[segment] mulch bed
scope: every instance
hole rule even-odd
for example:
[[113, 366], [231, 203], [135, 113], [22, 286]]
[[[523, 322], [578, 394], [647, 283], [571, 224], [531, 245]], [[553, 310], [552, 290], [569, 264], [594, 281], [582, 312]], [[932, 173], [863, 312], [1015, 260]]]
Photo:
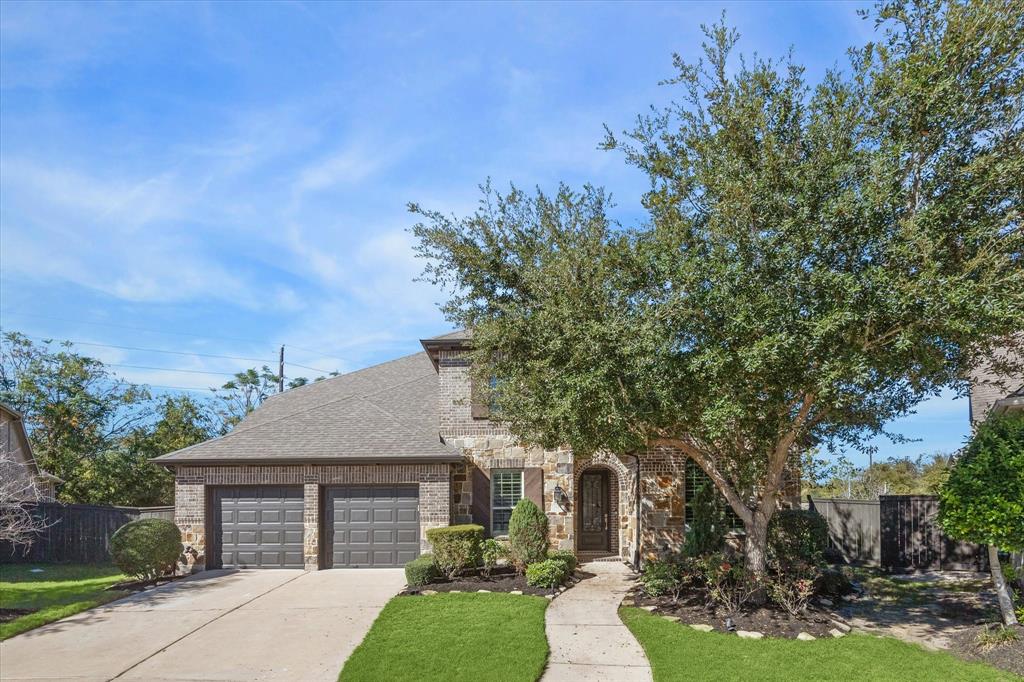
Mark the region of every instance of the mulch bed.
[[12, 621], [29, 614], [33, 613], [39, 609], [4, 608], [0, 608], [0, 623], [4, 623]]
[[719, 607], [709, 606], [706, 590], [694, 590], [680, 596], [678, 603], [669, 596], [649, 597], [641, 591], [636, 592], [631, 599], [636, 606], [643, 607], [657, 615], [678, 617], [680, 623], [688, 625], [705, 624], [720, 632], [740, 630], [764, 633], [765, 637], [787, 638], [792, 639], [802, 632], [807, 633], [817, 638], [829, 638], [835, 636], [830, 632], [834, 629], [844, 632], [848, 628], [839, 616], [823, 606], [810, 605], [804, 614], [793, 616], [782, 609], [770, 606], [745, 608], [731, 614]]
[[[460, 591], [465, 592], [477, 592], [481, 590], [507, 593], [518, 590], [527, 595], [545, 596], [555, 594], [562, 591], [558, 588], [552, 589], [532, 587], [527, 584], [525, 575], [517, 575], [513, 568], [499, 566], [492, 571], [490, 577], [486, 577], [479, 573], [458, 576], [455, 580], [442, 579], [422, 586], [406, 588], [401, 595], [418, 595], [425, 591], [444, 592]], [[564, 589], [589, 576], [581, 571], [577, 571], [561, 589]]]
[[976, 641], [979, 634], [983, 633], [986, 627], [978, 624], [953, 635], [951, 652], [963, 659], [971, 661], [979, 661], [987, 664], [1019, 675], [1024, 676], [1024, 626], [1016, 626], [1017, 640], [989, 648], [982, 648]]

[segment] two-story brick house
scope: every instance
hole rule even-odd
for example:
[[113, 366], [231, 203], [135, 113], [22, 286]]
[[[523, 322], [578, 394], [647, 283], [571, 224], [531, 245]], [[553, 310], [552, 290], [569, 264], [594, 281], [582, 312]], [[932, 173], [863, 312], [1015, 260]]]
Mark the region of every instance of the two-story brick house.
[[421, 341], [424, 352], [290, 390], [270, 398], [227, 435], [155, 459], [175, 472], [175, 519], [197, 568], [226, 566], [318, 568], [400, 566], [427, 548], [426, 529], [453, 523], [476, 522], [494, 537], [505, 534], [512, 506], [523, 496], [533, 500], [548, 514], [552, 546], [575, 551], [586, 558], [619, 557], [627, 561], [681, 544], [688, 515], [687, 493], [703, 482], [703, 473], [681, 453], [666, 449], [578, 458], [568, 449], [523, 448], [497, 421], [491, 421], [487, 406], [474, 401], [467, 354], [469, 334], [458, 332]]

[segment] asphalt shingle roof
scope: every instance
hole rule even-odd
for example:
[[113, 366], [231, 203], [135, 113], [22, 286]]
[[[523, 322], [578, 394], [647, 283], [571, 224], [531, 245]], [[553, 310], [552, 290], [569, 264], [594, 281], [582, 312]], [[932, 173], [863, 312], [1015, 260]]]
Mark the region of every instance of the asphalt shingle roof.
[[358, 371], [299, 387], [271, 397], [228, 434], [157, 458], [158, 463], [213, 462], [258, 463], [262, 461], [320, 461], [347, 460], [374, 461], [459, 459], [455, 450], [442, 443], [438, 431], [437, 395], [438, 377], [426, 353], [422, 352]]

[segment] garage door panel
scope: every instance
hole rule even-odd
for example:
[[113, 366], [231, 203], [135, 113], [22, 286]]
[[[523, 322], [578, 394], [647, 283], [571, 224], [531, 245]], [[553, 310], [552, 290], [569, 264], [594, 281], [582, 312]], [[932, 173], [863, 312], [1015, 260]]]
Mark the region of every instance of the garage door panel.
[[213, 510], [216, 527], [213, 537], [219, 538], [221, 545], [213, 555], [220, 556], [222, 567], [247, 568], [302, 568], [304, 564], [303, 555], [303, 495], [301, 486], [240, 486], [213, 488]]
[[399, 567], [419, 555], [418, 485], [382, 485], [368, 486], [331, 486], [325, 490], [325, 540], [332, 567]]

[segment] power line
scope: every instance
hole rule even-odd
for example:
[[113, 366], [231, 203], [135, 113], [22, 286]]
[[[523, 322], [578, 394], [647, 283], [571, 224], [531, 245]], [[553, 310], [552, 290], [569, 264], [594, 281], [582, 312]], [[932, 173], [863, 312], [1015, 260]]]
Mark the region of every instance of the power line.
[[319, 372], [323, 374], [330, 374], [331, 371], [327, 370], [320, 369], [303, 365], [297, 363], [286, 361], [287, 366], [297, 367], [314, 371]]
[[[226, 359], [258, 362], [271, 365], [273, 361], [265, 359], [246, 357], [169, 350], [134, 347], [64, 339], [72, 344], [146, 352], [170, 354], [181, 356], [192, 356], [205, 358]], [[222, 372], [203, 372], [196, 370], [161, 368], [148, 368], [152, 369], [162, 369], [166, 371], [177, 371], [199, 373], [232, 375], [236, 373]], [[288, 361], [287, 365], [315, 371], [324, 374], [330, 374], [332, 370], [327, 370], [303, 365]], [[46, 341], [53, 340], [46, 337], [24, 334], [28, 338]], [[120, 365], [112, 363], [104, 363], [114, 367], [143, 368], [138, 366], [126, 365]]]
[[125, 364], [103, 363], [108, 366], [122, 368], [151, 370], [197, 374], [235, 376], [236, 372], [222, 372], [173, 368], [133, 365]]
[[214, 389], [205, 388], [198, 388], [174, 386], [151, 384], [144, 384], [150, 388], [155, 388], [172, 390], [200, 392], [207, 393], [212, 393]]
[[[222, 336], [207, 336], [183, 332], [163, 330], [105, 322], [99, 322], [66, 318], [32, 313], [0, 311], [0, 318], [4, 315], [10, 315], [50, 320], [74, 324], [81, 324], [124, 329], [153, 333], [194, 338], [205, 340], [218, 340], [241, 341], [248, 343], [262, 344], [267, 342], [247, 338]], [[287, 347], [343, 362], [347, 361], [344, 359], [321, 351], [286, 343], [284, 343]]]
[[[184, 356], [194, 356], [199, 357], [250, 361], [271, 364], [273, 361], [265, 359], [247, 357], [180, 351], [125, 346], [92, 342], [87, 342], [69, 339], [64, 340], [77, 345], [81, 345], [137, 351], [170, 354]], [[45, 337], [25, 334], [26, 337], [41, 340], [52, 340]]]

